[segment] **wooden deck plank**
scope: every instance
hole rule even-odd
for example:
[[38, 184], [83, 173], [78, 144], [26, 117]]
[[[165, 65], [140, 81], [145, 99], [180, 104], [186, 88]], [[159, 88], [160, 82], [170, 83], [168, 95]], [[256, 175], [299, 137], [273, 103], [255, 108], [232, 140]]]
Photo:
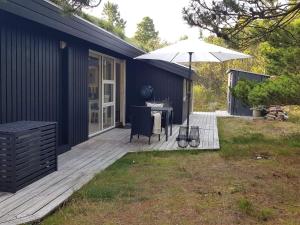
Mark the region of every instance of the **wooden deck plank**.
[[[59, 185], [65, 185], [64, 184], [64, 182], [68, 182], [68, 179], [74, 180], [73, 175], [76, 170], [80, 170], [80, 173], [77, 174], [81, 175], [83, 170], [84, 173], [86, 167], [89, 168], [93, 165], [95, 161], [99, 164], [101, 165], [101, 161], [100, 163], [99, 160], [106, 160], [110, 158], [114, 153], [114, 147], [116, 148], [120, 146], [120, 144], [118, 145], [114, 145], [113, 147], [109, 146], [108, 145], [108, 149], [110, 149], [110, 151], [102, 152], [95, 152], [97, 153], [96, 155], [86, 154], [89, 157], [87, 161], [85, 161], [81, 164], [75, 163], [77, 164], [70, 165], [70, 168], [64, 168], [66, 169], [62, 171], [61, 175], [63, 176], [63, 181], [60, 181], [58, 186], [56, 183], [55, 185], [56, 189], [59, 188]], [[40, 196], [48, 195], [47, 191], [52, 189], [47, 187], [46, 191], [38, 193], [34, 198], [38, 198]], [[37, 202], [41, 203], [41, 201], [35, 200], [30, 199], [30, 201]], [[19, 208], [18, 211], [22, 211], [20, 210], [24, 208], [23, 204], [23, 208]], [[66, 177], [66, 171], [68, 171], [67, 175]], [[51, 181], [49, 181], [49, 182], [51, 186]], [[28, 203], [28, 202], [29, 201], [25, 202]], [[30, 208], [30, 203], [29, 206]]]
[[[62, 181], [55, 185], [55, 188], [50, 188], [45, 190], [37, 195], [36, 195], [28, 201], [21, 205], [17, 208], [18, 214], [13, 213], [9, 213], [6, 217], [0, 218], [4, 220], [9, 219], [7, 216], [9, 216], [15, 218], [27, 216], [31, 214], [26, 211], [26, 209], [33, 210], [37, 208], [42, 207], [49, 202], [51, 202], [51, 198], [53, 197], [54, 198], [64, 193], [64, 189], [68, 189], [78, 183], [82, 183], [78, 181], [83, 177], [85, 177], [93, 173], [90, 173], [88, 169], [92, 166], [96, 164], [97, 165], [101, 165], [112, 158], [113, 159], [115, 159], [116, 153], [113, 152], [113, 153], [106, 155], [102, 157], [97, 160], [97, 158], [85, 166], [85, 168], [81, 168], [79, 172], [75, 173], [73, 173]], [[124, 151], [122, 150], [118, 152], [117, 153], [119, 154]]]
[[[0, 192], [0, 224], [19, 224], [33, 221], [42, 218], [65, 201], [77, 190], [93, 178], [95, 174], [109, 166], [128, 152], [162, 150], [179, 150], [176, 141], [180, 125], [173, 125], [173, 135], [169, 136], [169, 140], [165, 142], [165, 134], [163, 133], [159, 142], [156, 135], [151, 138], [151, 144], [148, 146], [148, 138], [142, 137], [133, 139], [132, 143], [129, 142], [130, 129], [114, 129], [93, 138], [76, 146], [70, 151], [59, 156], [58, 163], [58, 171], [49, 175], [14, 194]], [[212, 113], [198, 113], [190, 116], [190, 123], [191, 125], [200, 127], [200, 146], [196, 149], [219, 149], [219, 141], [217, 125], [216, 114]]]

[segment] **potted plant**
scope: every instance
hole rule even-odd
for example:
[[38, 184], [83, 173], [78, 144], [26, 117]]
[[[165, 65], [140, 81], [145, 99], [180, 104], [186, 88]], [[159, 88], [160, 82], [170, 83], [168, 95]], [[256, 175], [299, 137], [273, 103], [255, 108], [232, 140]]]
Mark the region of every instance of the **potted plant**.
[[260, 105], [250, 108], [252, 111], [252, 116], [255, 117], [260, 117], [264, 116], [266, 109], [267, 108], [263, 105]]

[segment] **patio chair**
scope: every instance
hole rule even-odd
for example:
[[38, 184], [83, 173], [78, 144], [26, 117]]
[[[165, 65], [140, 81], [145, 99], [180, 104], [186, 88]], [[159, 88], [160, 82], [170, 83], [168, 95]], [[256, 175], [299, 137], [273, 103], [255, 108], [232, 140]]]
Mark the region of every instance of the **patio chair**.
[[[151, 107], [141, 106], [131, 106], [131, 127], [130, 142], [131, 142], [134, 135], [138, 135], [138, 139], [140, 135], [147, 136], [149, 139], [148, 143], [150, 144], [151, 142], [151, 137], [153, 133], [153, 118], [151, 114]], [[159, 136], [159, 141], [160, 139], [160, 134]]]

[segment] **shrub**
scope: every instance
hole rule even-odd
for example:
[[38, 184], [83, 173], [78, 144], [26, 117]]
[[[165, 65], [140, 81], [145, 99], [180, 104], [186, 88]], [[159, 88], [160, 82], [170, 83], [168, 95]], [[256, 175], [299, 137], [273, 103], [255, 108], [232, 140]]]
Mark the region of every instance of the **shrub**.
[[237, 98], [241, 100], [245, 104], [250, 106], [267, 105], [265, 106], [274, 105], [300, 105], [300, 75], [284, 75], [277, 77], [268, 79], [263, 82], [258, 83], [251, 81], [242, 80], [238, 81], [237, 85], [233, 89], [233, 95]]
[[300, 104], [300, 87], [299, 76], [290, 76], [285, 75], [270, 79], [264, 82], [257, 84], [250, 92], [248, 98], [252, 105], [289, 105], [296, 104], [296, 105]]
[[257, 82], [248, 80], [246, 79], [242, 79], [238, 81], [235, 87], [231, 89], [231, 91], [234, 97], [238, 98], [242, 103], [248, 106], [251, 106], [251, 104], [248, 97], [250, 92], [251, 92], [253, 88], [257, 85]]

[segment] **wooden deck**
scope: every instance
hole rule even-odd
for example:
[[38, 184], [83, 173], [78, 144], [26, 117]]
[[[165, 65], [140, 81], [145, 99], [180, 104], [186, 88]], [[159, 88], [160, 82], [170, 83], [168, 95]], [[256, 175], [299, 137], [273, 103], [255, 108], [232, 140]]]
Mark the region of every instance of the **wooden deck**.
[[[173, 126], [173, 135], [169, 137], [168, 143], [163, 135], [160, 142], [157, 137], [152, 137], [152, 144], [148, 145], [147, 139], [140, 137], [140, 139], [134, 138], [131, 144], [129, 141], [130, 129], [115, 129], [93, 138], [75, 147], [70, 151], [59, 156], [58, 165], [58, 171], [28, 186], [14, 194], [4, 193], [0, 193], [0, 224], [20, 224], [40, 219], [52, 211], [71, 196], [76, 191], [94, 177], [94, 175], [107, 167], [123, 156], [128, 152], [137, 151], [162, 150], [174, 150], [178, 149], [175, 140], [180, 126]], [[219, 149], [219, 143], [216, 116], [215, 113], [196, 113], [191, 116], [191, 124], [201, 127], [201, 145], [196, 149]]]

